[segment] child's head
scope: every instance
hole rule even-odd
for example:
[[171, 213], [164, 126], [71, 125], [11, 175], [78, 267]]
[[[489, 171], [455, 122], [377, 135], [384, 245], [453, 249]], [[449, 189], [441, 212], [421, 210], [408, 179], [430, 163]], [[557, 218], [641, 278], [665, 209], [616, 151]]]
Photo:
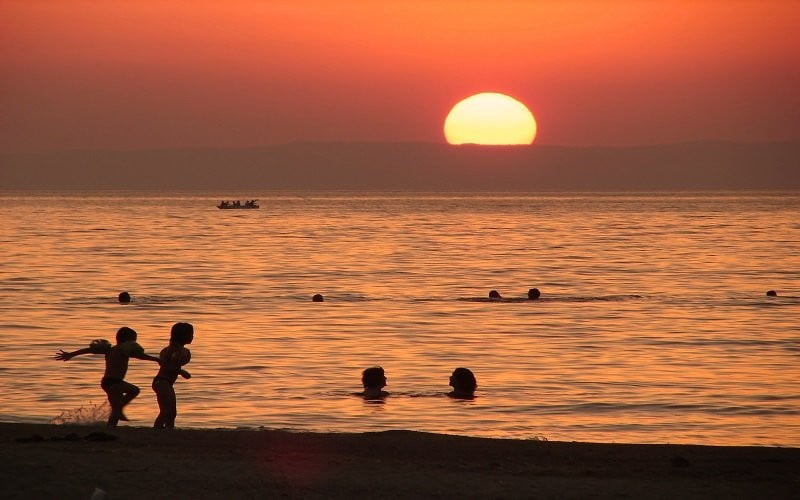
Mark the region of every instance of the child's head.
[[173, 325], [171, 329], [170, 343], [182, 345], [189, 344], [193, 341], [193, 324], [182, 322], [178, 322]]
[[450, 378], [450, 386], [452, 386], [455, 392], [460, 394], [469, 395], [473, 394], [477, 387], [477, 381], [472, 371], [466, 368], [459, 367], [454, 370]]
[[129, 327], [121, 327], [117, 332], [116, 337], [116, 341], [118, 345], [124, 342], [131, 341], [136, 341], [137, 337], [137, 332]]
[[383, 367], [377, 366], [375, 367], [367, 368], [362, 373], [362, 384], [365, 389], [380, 389], [386, 386], [386, 381], [387, 381]]

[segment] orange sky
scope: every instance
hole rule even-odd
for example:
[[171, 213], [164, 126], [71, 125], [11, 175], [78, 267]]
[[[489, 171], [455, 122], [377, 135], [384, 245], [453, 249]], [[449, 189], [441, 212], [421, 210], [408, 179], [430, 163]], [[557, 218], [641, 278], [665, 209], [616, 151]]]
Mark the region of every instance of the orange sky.
[[481, 91], [506, 92], [530, 106], [539, 124], [538, 144], [587, 145], [647, 144], [709, 139], [754, 141], [800, 139], [800, 0], [531, 1], [471, 0], [435, 1], [263, 1], [250, 0], [78, 1], [0, 0], [0, 149], [201, 147], [262, 145], [302, 140], [369, 141], [443, 141], [442, 124], [449, 108], [462, 98]]

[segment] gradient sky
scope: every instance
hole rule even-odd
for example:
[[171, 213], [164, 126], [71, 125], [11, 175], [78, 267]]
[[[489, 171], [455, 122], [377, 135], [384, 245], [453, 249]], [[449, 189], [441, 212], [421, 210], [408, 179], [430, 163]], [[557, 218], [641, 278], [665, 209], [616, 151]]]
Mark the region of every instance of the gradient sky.
[[460, 99], [481, 91], [506, 92], [528, 105], [539, 123], [538, 144], [579, 145], [635, 145], [713, 139], [748, 141], [800, 140], [800, 0], [526, 1], [479, 0], [361, 1], [152, 0], [126, 1], [0, 0], [0, 150], [79, 148], [137, 149], [142, 148], [256, 146], [295, 141], [444, 141], [442, 126], [447, 112]]

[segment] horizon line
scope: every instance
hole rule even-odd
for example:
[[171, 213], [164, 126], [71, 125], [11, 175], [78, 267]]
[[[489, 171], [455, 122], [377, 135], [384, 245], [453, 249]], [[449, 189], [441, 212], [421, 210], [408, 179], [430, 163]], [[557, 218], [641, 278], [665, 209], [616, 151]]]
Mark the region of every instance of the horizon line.
[[728, 139], [702, 139], [657, 143], [622, 145], [574, 145], [552, 144], [506, 145], [484, 145], [471, 143], [455, 145], [445, 142], [423, 141], [391, 141], [347, 140], [299, 140], [261, 145], [233, 146], [216, 145], [206, 146], [195, 145], [191, 146], [121, 148], [109, 147], [96, 148], [82, 147], [58, 148], [18, 149], [0, 149], [0, 155], [11, 154], [30, 154], [100, 152], [120, 153], [196, 151], [229, 151], [262, 150], [287, 146], [310, 145], [338, 146], [415, 145], [446, 147], [456, 150], [461, 149], [478, 149], [495, 150], [512, 149], [517, 150], [546, 148], [551, 149], [569, 149], [578, 150], [601, 149], [614, 150], [696, 145], [703, 144], [752, 145], [767, 145], [800, 144], [800, 138], [794, 139], [759, 141], [747, 141]]

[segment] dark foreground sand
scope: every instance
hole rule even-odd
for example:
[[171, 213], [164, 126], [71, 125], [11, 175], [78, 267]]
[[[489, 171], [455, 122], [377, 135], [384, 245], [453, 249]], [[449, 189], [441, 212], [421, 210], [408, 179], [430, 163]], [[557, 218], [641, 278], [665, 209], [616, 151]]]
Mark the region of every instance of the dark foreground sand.
[[106, 492], [105, 500], [136, 498], [421, 498], [758, 498], [765, 499], [800, 498], [800, 448], [718, 447], [669, 445], [629, 445], [482, 439], [403, 431], [357, 434], [322, 434], [256, 430], [198, 430], [156, 431], [146, 428], [122, 427], [109, 432], [103, 427], [0, 424], [0, 498], [41, 498], [89, 499], [97, 486]]

